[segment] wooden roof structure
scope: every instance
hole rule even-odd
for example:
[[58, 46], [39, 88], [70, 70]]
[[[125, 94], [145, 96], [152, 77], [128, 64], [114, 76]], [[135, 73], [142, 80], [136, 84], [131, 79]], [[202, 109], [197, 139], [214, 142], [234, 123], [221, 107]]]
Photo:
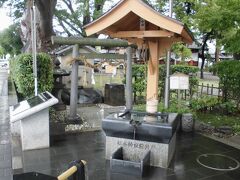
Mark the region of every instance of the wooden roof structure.
[[[172, 37], [179, 38], [179, 40], [190, 44], [192, 43], [194, 38], [188, 28], [182, 23], [174, 19], [161, 14], [153, 9], [147, 4], [140, 0], [122, 0], [118, 3], [111, 9], [99, 18], [85, 26], [85, 30], [88, 37], [89, 36], [95, 34], [106, 34], [114, 38], [121, 38], [129, 40], [136, 38], [155, 38]], [[141, 29], [141, 19], [145, 20], [145, 29]]]
[[170, 51], [171, 47], [174, 42], [184, 42], [188, 44], [192, 44], [194, 38], [192, 34], [189, 30], [184, 24], [180, 22], [175, 19], [168, 17], [156, 11], [148, 5], [141, 0], [120, 0], [113, 8], [97, 19], [84, 27], [87, 35], [89, 36], [95, 34], [106, 34], [113, 38], [118, 38], [127, 40], [129, 44], [136, 44], [139, 49], [149, 49], [150, 55], [148, 62], [147, 96], [147, 101], [156, 100], [158, 99], [158, 94], [159, 62], [159, 58], [166, 55], [166, 51]]

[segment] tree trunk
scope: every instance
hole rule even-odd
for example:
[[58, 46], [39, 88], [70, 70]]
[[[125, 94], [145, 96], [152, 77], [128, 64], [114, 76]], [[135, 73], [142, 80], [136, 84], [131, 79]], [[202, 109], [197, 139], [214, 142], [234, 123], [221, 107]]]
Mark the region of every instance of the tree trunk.
[[36, 5], [39, 11], [40, 17], [39, 35], [40, 37], [40, 50], [44, 52], [50, 52], [52, 48], [51, 40], [51, 36], [54, 35], [53, 26], [53, 20], [54, 10], [57, 3], [57, 0], [36, 0]]
[[219, 62], [220, 61], [219, 57], [220, 53], [220, 49], [216, 43], [215, 56], [215, 63]]
[[[51, 40], [51, 36], [54, 35], [53, 28], [53, 22], [52, 24], [54, 10], [57, 2], [57, 0], [47, 0], [49, 1], [43, 0], [36, 0], [36, 14], [37, 44], [37, 51], [40, 52], [50, 52], [52, 47]], [[33, 5], [33, 0], [28, 0], [26, 5], [27, 5], [26, 11], [25, 11], [23, 19], [21, 22], [21, 38], [24, 45], [23, 52], [28, 52], [28, 53], [32, 51], [32, 45], [31, 47], [32, 42], [31, 33], [31, 9]]]
[[[217, 39], [216, 40], [215, 56], [215, 63], [218, 63], [220, 60], [219, 55], [220, 57], [220, 52], [219, 43]], [[216, 75], [216, 71], [213, 71], [213, 75]]]
[[203, 71], [204, 66], [205, 62], [205, 56], [204, 52], [207, 44], [206, 44], [208, 39], [209, 39], [210, 34], [211, 36], [211, 32], [210, 32], [206, 33], [207, 34], [203, 37], [203, 41], [201, 49], [201, 55], [202, 61], [201, 68], [200, 73], [201, 71], [200, 78], [203, 79], [204, 78]]

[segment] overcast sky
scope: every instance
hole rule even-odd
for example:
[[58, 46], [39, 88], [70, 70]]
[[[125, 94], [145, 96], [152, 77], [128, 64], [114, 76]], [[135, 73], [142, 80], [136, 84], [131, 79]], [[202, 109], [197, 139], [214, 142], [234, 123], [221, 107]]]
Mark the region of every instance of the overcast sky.
[[1, 31], [6, 28], [10, 25], [12, 24], [10, 17], [7, 16], [7, 9], [3, 8], [0, 8], [0, 20], [1, 22], [0, 27], [0, 31]]

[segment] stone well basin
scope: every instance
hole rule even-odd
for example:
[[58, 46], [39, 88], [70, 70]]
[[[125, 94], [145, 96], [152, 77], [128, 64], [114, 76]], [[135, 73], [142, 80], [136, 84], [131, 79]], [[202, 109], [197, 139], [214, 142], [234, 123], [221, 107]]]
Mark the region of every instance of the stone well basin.
[[177, 113], [161, 113], [149, 114], [144, 112], [140, 112], [132, 111], [133, 112], [119, 113], [112, 114], [103, 119], [102, 123], [102, 127], [106, 134], [106, 136], [123, 138], [130, 139], [140, 140], [145, 141], [163, 143], [169, 143], [172, 137], [176, 131], [179, 124], [179, 117]]

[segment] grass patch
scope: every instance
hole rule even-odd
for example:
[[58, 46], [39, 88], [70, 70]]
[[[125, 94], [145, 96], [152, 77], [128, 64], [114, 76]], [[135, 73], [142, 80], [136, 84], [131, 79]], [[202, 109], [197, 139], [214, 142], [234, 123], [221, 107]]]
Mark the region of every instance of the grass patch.
[[229, 126], [233, 128], [234, 132], [240, 134], [240, 118], [239, 116], [235, 116], [227, 115], [229, 116], [216, 114], [210, 113], [196, 113], [196, 119], [207, 124], [209, 124], [215, 127], [225, 126]]

